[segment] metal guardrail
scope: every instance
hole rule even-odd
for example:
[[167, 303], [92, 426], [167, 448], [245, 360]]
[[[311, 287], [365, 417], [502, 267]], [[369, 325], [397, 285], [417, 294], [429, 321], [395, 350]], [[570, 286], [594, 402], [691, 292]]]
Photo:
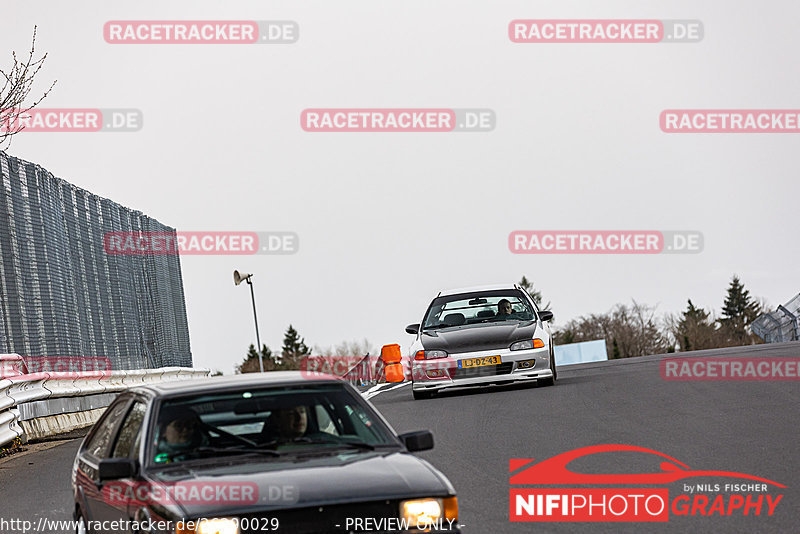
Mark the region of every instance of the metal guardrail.
[[28, 403], [49, 399], [77, 397], [119, 392], [133, 386], [149, 383], [200, 378], [210, 376], [210, 370], [175, 367], [152, 369], [102, 372], [46, 372], [27, 374], [23, 359], [17, 354], [0, 354], [0, 371], [2, 371], [0, 382], [0, 446], [12, 441], [19, 437], [24, 438], [24, 431], [20, 423], [20, 406]]
[[763, 313], [750, 324], [751, 328], [754, 333], [760, 337], [767, 343], [794, 341], [800, 340], [800, 293], [784, 305], [779, 305], [775, 311]]

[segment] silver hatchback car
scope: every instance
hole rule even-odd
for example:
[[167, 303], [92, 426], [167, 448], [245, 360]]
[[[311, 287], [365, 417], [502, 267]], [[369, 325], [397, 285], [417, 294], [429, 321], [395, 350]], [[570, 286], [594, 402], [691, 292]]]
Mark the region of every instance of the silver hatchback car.
[[438, 391], [449, 388], [508, 383], [518, 381], [534, 381], [553, 386], [557, 377], [551, 332], [549, 322], [553, 316], [552, 312], [539, 309], [525, 290], [516, 284], [508, 285], [475, 287], [440, 292], [430, 304], [421, 323], [407, 326], [405, 331], [416, 336], [409, 355], [413, 395], [415, 399], [428, 398]]

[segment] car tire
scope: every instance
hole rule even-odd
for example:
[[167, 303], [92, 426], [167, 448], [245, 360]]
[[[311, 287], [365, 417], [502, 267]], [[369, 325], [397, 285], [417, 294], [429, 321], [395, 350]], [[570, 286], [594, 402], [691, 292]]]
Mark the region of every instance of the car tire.
[[540, 381], [543, 386], [552, 386], [556, 384], [557, 378], [557, 373], [555, 359], [551, 344], [550, 357], [550, 368], [553, 374], [552, 377], [547, 378]]
[[412, 388], [412, 393], [414, 400], [419, 400], [430, 399], [433, 395], [433, 393], [428, 391], [423, 391], [413, 390]]

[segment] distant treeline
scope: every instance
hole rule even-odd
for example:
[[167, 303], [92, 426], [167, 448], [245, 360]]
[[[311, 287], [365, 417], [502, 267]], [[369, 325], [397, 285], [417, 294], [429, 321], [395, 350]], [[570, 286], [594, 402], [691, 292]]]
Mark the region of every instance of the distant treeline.
[[[751, 331], [749, 326], [765, 309], [764, 303], [751, 297], [737, 276], [733, 275], [725, 297], [720, 315], [696, 306], [689, 299], [685, 310], [679, 314], [666, 313], [658, 315], [655, 307], [633, 301], [629, 304], [617, 304], [607, 313], [585, 315], [569, 321], [554, 331], [554, 342], [558, 345], [600, 339], [606, 340], [608, 359], [623, 358], [654, 354], [748, 345], [762, 342]], [[520, 283], [539, 304], [542, 300], [541, 293], [533, 289], [533, 285], [524, 276]], [[549, 310], [549, 304], [540, 307]]]

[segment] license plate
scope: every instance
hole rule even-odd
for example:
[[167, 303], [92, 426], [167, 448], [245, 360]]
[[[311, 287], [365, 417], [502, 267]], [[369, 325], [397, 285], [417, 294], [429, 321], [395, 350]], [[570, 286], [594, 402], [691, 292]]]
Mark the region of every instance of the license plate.
[[499, 365], [501, 362], [501, 356], [498, 355], [494, 356], [473, 358], [458, 360], [458, 368], [469, 368], [494, 365]]

